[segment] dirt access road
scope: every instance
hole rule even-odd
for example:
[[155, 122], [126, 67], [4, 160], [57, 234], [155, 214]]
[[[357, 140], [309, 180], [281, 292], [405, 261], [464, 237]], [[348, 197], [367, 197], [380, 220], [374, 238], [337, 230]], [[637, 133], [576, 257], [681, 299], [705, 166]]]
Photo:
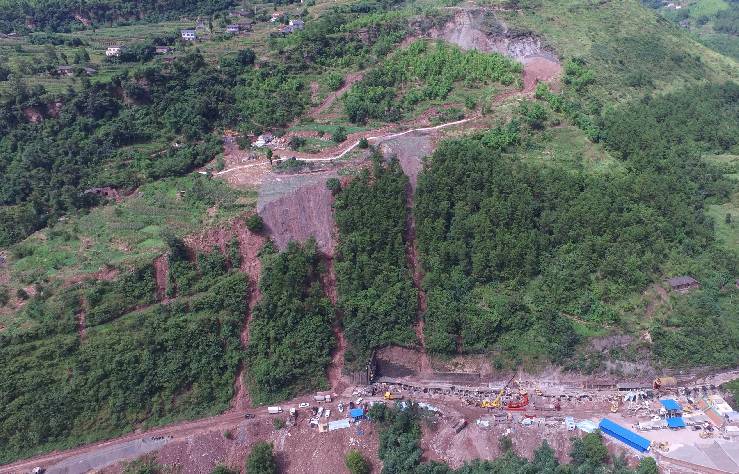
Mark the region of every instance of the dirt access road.
[[[72, 449], [39, 456], [0, 467], [0, 474], [28, 473], [35, 467], [39, 466], [49, 468], [56, 466], [68, 466], [72, 468], [65, 472], [87, 472], [73, 470], [73, 466], [87, 466], [93, 462], [104, 462], [108, 465], [145, 454], [148, 448], [160, 449], [162, 445], [152, 438], [161, 437], [166, 438], [166, 444], [186, 441], [188, 437], [210, 433], [222, 433], [235, 427], [244, 421], [244, 410], [232, 410], [221, 415], [198, 420], [178, 423], [139, 433], [133, 433], [117, 438]], [[464, 405], [461, 400], [453, 397], [428, 394], [417, 391], [410, 395], [413, 400], [429, 402], [441, 408], [452, 420], [460, 415], [470, 420], [484, 416], [489, 412], [478, 407]], [[557, 413], [559, 417], [571, 414], [580, 418], [598, 416], [609, 415], [607, 399], [609, 391], [579, 389], [579, 393], [592, 393], [592, 406], [563, 403], [562, 411]], [[696, 377], [687, 386], [709, 383], [718, 385], [739, 377], [739, 369], [733, 369], [706, 376]], [[263, 407], [251, 410], [257, 421], [272, 418]], [[305, 396], [282, 403], [283, 407], [294, 406], [301, 402], [310, 402], [311, 397]], [[349, 401], [350, 396], [335, 397], [335, 402], [339, 400]], [[533, 404], [527, 413], [538, 414]], [[532, 378], [524, 377], [529, 384], [535, 382]], [[346, 389], [343, 394], [350, 394], [352, 390]], [[131, 448], [136, 442], [139, 448]], [[101, 464], [97, 468], [105, 467]]]

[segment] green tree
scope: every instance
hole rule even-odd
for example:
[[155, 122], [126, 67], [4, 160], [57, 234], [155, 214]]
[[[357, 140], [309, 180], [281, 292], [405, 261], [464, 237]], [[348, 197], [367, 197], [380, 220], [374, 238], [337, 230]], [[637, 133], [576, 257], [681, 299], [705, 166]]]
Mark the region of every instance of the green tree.
[[264, 222], [261, 216], [255, 213], [246, 219], [246, 226], [251, 232], [258, 233], [264, 230]]
[[210, 474], [237, 474], [237, 472], [226, 467], [221, 465], [218, 465], [212, 470]]
[[513, 450], [513, 443], [511, 437], [507, 435], [504, 435], [499, 438], [498, 442], [499, 448], [502, 453], [506, 453]]
[[608, 460], [609, 455], [607, 447], [604, 445], [601, 433], [598, 431], [587, 434], [582, 438], [574, 439], [570, 455], [575, 466], [586, 466], [591, 469], [597, 468], [605, 464]]
[[346, 454], [345, 459], [345, 464], [347, 468], [351, 474], [369, 474], [371, 471], [371, 466], [368, 461], [364, 458], [360, 452], [356, 450], [351, 450]]
[[340, 143], [344, 142], [347, 138], [347, 134], [346, 129], [342, 126], [338, 126], [340, 127], [337, 127], [332, 136], [332, 140], [337, 143]]
[[641, 460], [637, 469], [637, 474], [660, 474], [655, 459], [651, 457], [646, 457]]
[[272, 443], [263, 442], [259, 442], [255, 444], [247, 458], [245, 468], [247, 474], [277, 474], [278, 470], [275, 458], [273, 451], [273, 447]]

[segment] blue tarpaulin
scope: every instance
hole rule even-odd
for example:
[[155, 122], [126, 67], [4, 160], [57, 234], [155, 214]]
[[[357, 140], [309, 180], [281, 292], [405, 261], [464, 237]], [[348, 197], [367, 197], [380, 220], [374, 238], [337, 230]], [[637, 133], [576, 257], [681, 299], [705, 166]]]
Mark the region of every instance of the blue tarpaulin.
[[667, 419], [668, 427], [671, 428], [683, 428], [686, 426], [682, 417], [673, 417]]
[[599, 424], [599, 428], [603, 433], [613, 437], [641, 452], [646, 452], [650, 446], [650, 441], [643, 437], [623, 427], [608, 419], [603, 418]]
[[350, 410], [350, 414], [351, 418], [355, 419], [355, 420], [364, 416], [364, 410], [360, 408], [355, 408]]
[[681, 407], [679, 403], [676, 401], [672, 399], [662, 399], [660, 401], [664, 408], [669, 411], [681, 411]]

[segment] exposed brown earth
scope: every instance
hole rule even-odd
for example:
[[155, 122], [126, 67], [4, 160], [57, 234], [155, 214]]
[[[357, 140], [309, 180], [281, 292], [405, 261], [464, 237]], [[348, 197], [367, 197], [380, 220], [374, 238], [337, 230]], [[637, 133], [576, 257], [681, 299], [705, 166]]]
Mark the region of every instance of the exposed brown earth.
[[157, 301], [164, 302], [168, 301], [167, 294], [167, 289], [169, 273], [169, 262], [167, 254], [163, 254], [155, 259], [153, 264], [155, 273], [156, 293]]
[[324, 183], [320, 183], [305, 186], [268, 203], [260, 210], [260, 214], [264, 221], [267, 230], [271, 238], [279, 249], [284, 250], [290, 241], [305, 242], [311, 237], [315, 239], [319, 250], [329, 256], [333, 255], [336, 243], [332, 230], [334, 225], [332, 208], [333, 196]]

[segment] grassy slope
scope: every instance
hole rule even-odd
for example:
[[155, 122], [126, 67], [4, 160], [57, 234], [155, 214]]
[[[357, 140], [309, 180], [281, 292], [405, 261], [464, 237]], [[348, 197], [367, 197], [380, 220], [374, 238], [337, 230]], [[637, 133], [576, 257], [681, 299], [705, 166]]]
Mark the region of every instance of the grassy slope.
[[[596, 3], [585, 0], [563, 0], [555, 2], [545, 0], [534, 10], [525, 10], [523, 14], [503, 13], [503, 17], [509, 24], [539, 32], [564, 58], [583, 57], [596, 69], [597, 84], [593, 86], [593, 93], [605, 100], [618, 102], [640, 95], [645, 91], [625, 86], [625, 78], [632, 72], [643, 69], [654, 79], [657, 90], [666, 91], [678, 89], [689, 83], [709, 82], [722, 82], [739, 76], [739, 63], [720, 54], [700, 44], [684, 31], [643, 6], [636, 0], [605, 1]], [[697, 55], [704, 67], [696, 67], [694, 59]], [[676, 53], [683, 53], [681, 61], [673, 60]]]
[[[706, 47], [684, 30], [664, 20], [653, 11], [642, 7], [637, 1], [601, 2], [597, 4], [583, 0], [565, 0], [556, 2], [542, 2], [534, 11], [526, 10], [522, 14], [500, 13], [510, 25], [538, 32], [562, 58], [581, 57], [596, 71], [596, 83], [589, 87], [588, 100], [598, 101], [606, 107], [639, 98], [646, 94], [678, 90], [686, 85], [704, 82], [722, 82], [739, 77], [739, 63]], [[522, 155], [525, 160], [569, 169], [600, 173], [614, 173], [624, 169], [601, 145], [591, 143], [578, 128], [566, 125], [548, 129], [533, 137], [533, 142]], [[575, 329], [581, 336], [592, 337], [625, 330], [638, 336], [650, 327], [653, 319], [645, 317], [645, 307], [658, 297], [651, 291], [636, 293], [612, 304], [623, 320], [620, 328], [606, 328], [574, 321]], [[714, 220], [717, 238], [731, 251], [738, 252], [739, 193], [735, 193], [730, 203], [708, 206], [706, 212]], [[626, 85], [628, 75], [635, 70], [644, 70], [653, 81], [653, 86], [634, 87]], [[737, 176], [737, 157], [730, 155], [709, 158], [726, 163], [729, 175]], [[657, 309], [655, 317], [669, 317], [673, 302]], [[659, 56], [649, 55], [649, 45], [653, 43], [663, 53]], [[732, 223], [726, 224], [725, 217], [727, 213], [732, 215]], [[683, 57], [682, 63], [670, 60], [678, 55]], [[633, 44], [639, 47], [637, 52], [627, 47]], [[679, 272], [686, 269], [672, 269]]]
[[[165, 180], [144, 186], [133, 196], [126, 198], [119, 204], [112, 204], [95, 208], [87, 214], [73, 217], [36, 233], [13, 247], [9, 251], [10, 287], [13, 293], [18, 288], [42, 282], [56, 285], [75, 276], [93, 273], [107, 267], [127, 269], [150, 261], [165, 251], [165, 244], [161, 238], [161, 231], [166, 228], [181, 237], [205, 227], [209, 227], [253, 208], [256, 201], [254, 194], [233, 191], [220, 181], [210, 181], [208, 197], [201, 199], [195, 196], [194, 184], [203, 178], [196, 176]], [[8, 308], [0, 309], [0, 324], [9, 329], [26, 326], [26, 321], [20, 320]], [[209, 211], [211, 202], [219, 203]]]

